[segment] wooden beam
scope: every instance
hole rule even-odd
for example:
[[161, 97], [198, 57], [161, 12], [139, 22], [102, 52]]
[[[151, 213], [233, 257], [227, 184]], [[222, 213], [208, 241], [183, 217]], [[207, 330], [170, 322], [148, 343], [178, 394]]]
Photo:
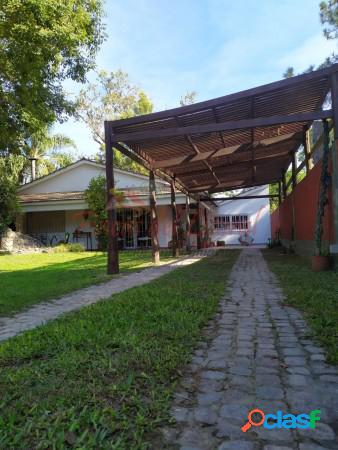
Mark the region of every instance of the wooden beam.
[[282, 189], [283, 197], [284, 201], [287, 195], [286, 177], [286, 170], [284, 169], [282, 169]]
[[[126, 156], [127, 156], [134, 161], [143, 166], [149, 171], [153, 170], [155, 175], [169, 183], [173, 182], [173, 178], [168, 174], [160, 170], [155, 169], [151, 164], [133, 151], [132, 151], [125, 145], [121, 145], [120, 143], [114, 142], [113, 146]], [[180, 181], [177, 177], [175, 180], [175, 185], [178, 190], [188, 195], [188, 191], [184, 185]], [[191, 197], [196, 200], [192, 195]]]
[[[221, 166], [217, 166], [213, 168], [214, 171], [218, 178], [218, 179], [223, 177], [229, 174], [233, 176], [238, 176], [238, 174], [245, 172], [252, 169], [251, 161], [242, 161], [240, 162], [235, 162], [232, 164]], [[256, 160], [256, 168], [266, 167], [272, 164], [277, 164], [285, 160], [288, 155], [285, 151], [284, 153], [271, 155], [257, 159]], [[182, 172], [178, 174], [184, 182], [187, 178], [192, 178], [201, 175], [207, 174], [207, 170], [201, 169], [195, 170], [191, 169], [186, 172]]]
[[262, 117], [229, 121], [225, 122], [205, 124], [194, 125], [183, 127], [172, 127], [164, 129], [148, 130], [129, 133], [118, 133], [113, 135], [114, 142], [125, 142], [129, 143], [133, 142], [151, 140], [195, 134], [212, 133], [222, 131], [228, 131], [261, 127], [275, 126], [284, 124], [300, 122], [311, 122], [315, 120], [323, 119], [332, 117], [332, 110], [319, 110], [317, 111], [284, 115], [279, 115]]
[[207, 208], [204, 208], [204, 214], [205, 230], [205, 236], [204, 234], [205, 241], [208, 245], [209, 241], [209, 235], [208, 218], [208, 213]]
[[113, 168], [114, 162], [113, 149], [111, 137], [111, 128], [109, 123], [106, 120], [104, 124], [105, 134], [106, 166], [106, 179], [107, 193], [108, 237], [108, 253], [107, 274], [115, 274], [119, 273], [118, 243], [117, 230], [117, 225], [114, 189], [114, 173]]
[[153, 171], [149, 171], [149, 191], [150, 213], [151, 239], [152, 255], [152, 260], [154, 264], [159, 264], [160, 260], [159, 246], [158, 235], [158, 219], [156, 203], [156, 188], [155, 175]]
[[[155, 169], [162, 169], [169, 168], [172, 170], [182, 167], [182, 163], [203, 161], [205, 159], [210, 163], [213, 159], [225, 156], [229, 156], [232, 160], [238, 156], [245, 157], [249, 162], [251, 159], [251, 150], [246, 150], [244, 151], [241, 149], [242, 145], [234, 145], [236, 146], [225, 147], [214, 150], [201, 153], [197, 156], [196, 155], [178, 156], [164, 160], [154, 161], [152, 167]], [[275, 142], [271, 142], [271, 138], [259, 141], [255, 141], [253, 145], [256, 147], [255, 152], [255, 158], [259, 160], [264, 155], [271, 151], [276, 152], [282, 151], [283, 147], [291, 143], [297, 144], [298, 140], [298, 134], [293, 134], [289, 137]]]
[[[197, 146], [192, 140], [190, 135], [187, 135], [186, 137], [193, 150], [194, 150], [196, 155], [198, 155], [201, 153], [198, 148]], [[213, 177], [218, 184], [219, 182], [219, 181], [212, 168], [206, 160], [203, 160], [203, 162], [206, 167]]]
[[189, 196], [186, 196], [186, 212], [185, 210], [186, 216], [186, 251], [189, 253], [191, 251], [191, 247], [190, 236], [191, 231], [190, 212], [190, 200]]
[[306, 175], [313, 167], [313, 160], [311, 156], [311, 150], [310, 135], [310, 131], [308, 127], [304, 127], [303, 136], [303, 142], [305, 161], [306, 171]]
[[197, 237], [197, 248], [198, 250], [201, 249], [201, 242], [202, 244], [201, 237], [201, 228], [200, 211], [201, 205], [199, 199], [197, 202], [197, 212], [196, 219]]
[[218, 197], [213, 197], [201, 196], [200, 198], [202, 202], [211, 202], [234, 200], [255, 199], [259, 199], [276, 198], [280, 196], [277, 194], [270, 194], [268, 195], [251, 195], [245, 196], [238, 195], [238, 196]]
[[296, 164], [297, 154], [296, 152], [292, 152], [292, 156], [291, 154], [292, 160], [291, 162], [292, 166], [292, 189], [296, 188], [297, 180], [296, 168], [297, 168]]
[[[278, 204], [280, 207], [282, 200], [282, 185], [281, 181], [278, 181], [278, 196], [277, 194], [278, 200]], [[269, 197], [272, 198], [274, 197]]]
[[175, 186], [173, 182], [171, 184], [171, 197], [172, 219], [172, 250], [174, 258], [179, 256], [178, 237], [178, 227], [177, 210], [176, 203]]
[[202, 110], [215, 108], [219, 106], [249, 97], [260, 95], [267, 93], [294, 86], [297, 87], [298, 84], [326, 77], [338, 71], [338, 64], [334, 64], [330, 67], [285, 79], [274, 82], [235, 93], [220, 97], [215, 99], [209, 100], [167, 110], [126, 119], [121, 119], [113, 121], [112, 122], [113, 127], [129, 125], [134, 124], [173, 118], [175, 116], [181, 116], [194, 113]]

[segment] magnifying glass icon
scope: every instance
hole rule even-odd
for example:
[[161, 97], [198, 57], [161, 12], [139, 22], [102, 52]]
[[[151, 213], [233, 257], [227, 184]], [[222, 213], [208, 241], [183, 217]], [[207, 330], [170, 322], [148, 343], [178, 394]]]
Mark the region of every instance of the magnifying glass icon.
[[[251, 427], [252, 426], [256, 426], [256, 427], [260, 426], [264, 423], [265, 419], [265, 415], [263, 411], [259, 409], [254, 409], [250, 411], [248, 415], [248, 422], [240, 429], [244, 432], [248, 431]], [[258, 421], [253, 421], [252, 416], [255, 414], [260, 414], [262, 418]]]

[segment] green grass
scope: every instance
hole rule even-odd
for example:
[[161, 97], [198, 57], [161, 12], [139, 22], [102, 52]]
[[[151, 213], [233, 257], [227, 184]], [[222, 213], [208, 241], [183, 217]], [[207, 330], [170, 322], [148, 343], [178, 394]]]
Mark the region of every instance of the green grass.
[[238, 253], [234, 251], [220, 252], [215, 256], [176, 270], [148, 284], [113, 296], [112, 300], [98, 303], [19, 336], [0, 345], [0, 449], [121, 449], [130, 450], [162, 447], [153, 444], [156, 430], [167, 421], [172, 391], [179, 376], [181, 366], [189, 360], [191, 353], [201, 336], [201, 328], [215, 312], [224, 290], [227, 276]]
[[315, 273], [311, 269], [309, 259], [304, 259], [298, 256], [281, 254], [279, 250], [265, 250], [263, 254], [268, 263], [270, 268], [277, 276], [280, 281], [287, 298], [288, 304], [302, 310], [312, 329], [317, 340], [326, 348], [327, 352], [328, 361], [338, 365], [338, 274], [332, 271]]
[[[106, 262], [107, 258], [104, 253], [80, 252], [76, 253], [51, 253], [16, 255], [0, 255], [0, 316], [9, 315], [39, 302], [59, 296], [91, 284], [107, 281], [110, 277], [106, 275]], [[150, 251], [126, 251], [120, 253], [120, 266], [121, 272], [128, 272], [138, 270], [152, 265]], [[161, 255], [162, 261], [168, 261], [172, 258], [169, 251], [162, 251]]]

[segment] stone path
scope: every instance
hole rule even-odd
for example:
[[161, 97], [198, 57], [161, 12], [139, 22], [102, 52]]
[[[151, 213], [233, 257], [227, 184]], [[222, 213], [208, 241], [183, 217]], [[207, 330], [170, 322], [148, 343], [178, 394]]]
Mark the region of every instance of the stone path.
[[[172, 415], [177, 424], [163, 430], [164, 447], [186, 450], [285, 450], [294, 449], [303, 450], [338, 449], [338, 369], [325, 363], [324, 351], [309, 339], [308, 329], [301, 313], [283, 303], [283, 295], [274, 276], [269, 270], [259, 250], [247, 249], [242, 252], [231, 273], [226, 292], [216, 316], [206, 327], [204, 341], [195, 352], [191, 363], [184, 372], [183, 380], [175, 395]], [[278, 409], [291, 414], [309, 413], [313, 409], [321, 409], [321, 418], [314, 429], [277, 429], [269, 430], [263, 427], [253, 427], [244, 434], [240, 428], [247, 420], [248, 411], [258, 407], [266, 413], [276, 413]]]
[[133, 287], [139, 286], [149, 282], [179, 267], [189, 265], [197, 261], [206, 256], [210, 256], [215, 253], [215, 249], [206, 249], [198, 252], [193, 255], [180, 259], [174, 262], [128, 274], [121, 275], [117, 278], [114, 278], [108, 282], [78, 290], [59, 298], [44, 303], [40, 303], [26, 310], [11, 317], [0, 317], [0, 342], [27, 330], [32, 329], [49, 321], [58, 317], [63, 314], [97, 302], [103, 299], [108, 299], [112, 295]]

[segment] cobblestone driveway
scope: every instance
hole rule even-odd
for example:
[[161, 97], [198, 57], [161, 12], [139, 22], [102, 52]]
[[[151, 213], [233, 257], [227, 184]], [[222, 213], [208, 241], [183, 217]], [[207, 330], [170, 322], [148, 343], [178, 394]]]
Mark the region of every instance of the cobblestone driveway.
[[[326, 364], [323, 350], [310, 339], [306, 324], [300, 312], [283, 304], [283, 296], [274, 275], [270, 272], [259, 250], [245, 249], [241, 254], [232, 271], [226, 292], [216, 316], [205, 329], [205, 340], [194, 354], [191, 365], [186, 368], [183, 380], [175, 396], [172, 414], [177, 424], [162, 431], [168, 448], [179, 448], [183, 450], [259, 450], [285, 450], [292, 449], [305, 450], [338, 449], [338, 369]], [[321, 409], [321, 418], [315, 429], [294, 430], [286, 429], [269, 430], [262, 427], [252, 427], [245, 435], [240, 428], [246, 421], [248, 412], [254, 408], [260, 408], [266, 413], [275, 413], [279, 410], [292, 414], [308, 413], [313, 409]]]

